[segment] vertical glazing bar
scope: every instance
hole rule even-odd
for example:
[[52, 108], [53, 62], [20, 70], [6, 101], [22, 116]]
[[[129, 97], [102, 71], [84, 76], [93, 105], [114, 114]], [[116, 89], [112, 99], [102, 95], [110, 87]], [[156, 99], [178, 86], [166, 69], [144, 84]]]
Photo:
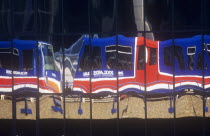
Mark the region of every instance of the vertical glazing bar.
[[[147, 54], [145, 53], [144, 62], [144, 93], [145, 91], [144, 96], [145, 111], [145, 136], [146, 136], [148, 135], [147, 130], [148, 132], [148, 127], [147, 112], [147, 87], [146, 87], [147, 85], [146, 80], [147, 76], [146, 74], [147, 70], [146, 65], [146, 59], [147, 55], [146, 57]], [[147, 48], [146, 47], [146, 33], [147, 35], [146, 31], [146, 27], [145, 20], [146, 22], [145, 9], [145, 5], [146, 1], [145, 3], [146, 0], [141, 1], [143, 2], [143, 20], [144, 30], [143, 28], [144, 43], [145, 51], [146, 53]]]
[[63, 127], [64, 132], [64, 136], [68, 134], [66, 134], [66, 128], [67, 130], [66, 125], [66, 94], [67, 96], [65, 89], [65, 73], [64, 62], [65, 58], [64, 47], [64, 29], [63, 10], [64, 6], [63, 5], [63, 0], [61, 0], [60, 8], [61, 10], [61, 36], [62, 36], [61, 38], [62, 42], [61, 40], [62, 44], [61, 42], [62, 46], [61, 44], [62, 52], [62, 66], [63, 64], [62, 68], [63, 66], [62, 76], [63, 74], [62, 78], [62, 82], [63, 80], [62, 85], [62, 91], [63, 103], [64, 115], [63, 113], [64, 125], [64, 129]]
[[117, 82], [116, 80], [117, 98], [117, 121], [116, 119], [117, 123], [116, 121], [117, 129], [117, 136], [121, 135], [120, 134], [120, 124], [119, 120], [120, 122], [119, 115], [119, 80], [118, 69], [119, 61], [118, 46], [119, 42], [117, 41], [119, 40], [118, 37], [118, 2], [119, 4], [118, 0], [115, 0], [114, 3], [114, 11], [115, 9], [114, 14], [115, 12], [114, 17], [115, 25], [114, 23], [116, 38], [116, 53], [117, 57], [116, 55], [117, 60], [116, 61], [117, 65], [116, 74], [116, 78]]
[[12, 68], [13, 64], [13, 60], [14, 62], [13, 55], [13, 48], [14, 48], [13, 44], [13, 40], [12, 40], [14, 33], [13, 25], [14, 23], [14, 1], [12, 0], [10, 0], [10, 28], [11, 32], [10, 30], [11, 46], [11, 60], [12, 76], [11, 74], [12, 78], [12, 89], [11, 87], [12, 91], [12, 135], [15, 136], [16, 136], [16, 96], [14, 90], [14, 81], [13, 66]]
[[39, 55], [38, 46], [39, 46], [38, 43], [39, 45], [38, 40], [39, 36], [38, 31], [38, 18], [37, 20], [38, 16], [38, 0], [34, 0], [34, 21], [35, 29], [36, 49], [36, 71], [37, 85], [36, 100], [36, 136], [39, 136], [40, 134], [40, 117], [39, 106], [40, 108], [39, 103], [40, 105], [39, 100], [39, 96], [40, 98], [39, 91], [39, 72], [40, 74], [39, 69], [40, 64], [39, 60], [40, 62], [38, 55], [39, 57], [38, 53]]
[[205, 12], [205, 8], [204, 3], [205, 5], [205, 0], [201, 0], [201, 33], [202, 37], [201, 41], [202, 47], [202, 56], [203, 60], [202, 75], [202, 87], [203, 91], [202, 92], [203, 108], [203, 118], [202, 123], [203, 127], [201, 128], [203, 128], [202, 132], [203, 130], [203, 134], [204, 136], [206, 132], [204, 131], [206, 131], [205, 122], [205, 108], [206, 108], [205, 104], [206, 106], [205, 102], [206, 104], [205, 99], [206, 99], [205, 92], [205, 54], [204, 56], [205, 51], [204, 30], [205, 26], [204, 21], [205, 15], [204, 17]]
[[173, 136], [176, 136], [176, 99], [175, 84], [175, 52], [174, 37], [175, 39], [174, 34], [174, 17], [175, 19], [174, 12], [174, 0], [171, 0], [171, 32], [172, 38], [173, 54], [173, 68], [172, 72], [173, 74], [173, 80], [172, 78], [173, 84], [173, 93], [172, 91], [173, 95], [173, 104], [174, 110], [173, 125]]
[[[92, 8], [91, 3], [92, 5], [91, 0], [88, 0], [88, 25], [89, 41], [89, 55], [91, 59], [90, 64], [91, 62], [91, 67], [92, 65], [92, 51], [91, 46], [92, 48], [91, 43], [91, 14]], [[90, 94], [89, 96], [90, 102], [90, 136], [94, 135], [93, 134], [92, 131], [93, 133], [92, 122], [92, 66], [90, 70], [89, 69], [90, 75], [89, 73], [90, 77], [89, 76], [90, 80], [90, 88], [89, 86], [90, 90]]]

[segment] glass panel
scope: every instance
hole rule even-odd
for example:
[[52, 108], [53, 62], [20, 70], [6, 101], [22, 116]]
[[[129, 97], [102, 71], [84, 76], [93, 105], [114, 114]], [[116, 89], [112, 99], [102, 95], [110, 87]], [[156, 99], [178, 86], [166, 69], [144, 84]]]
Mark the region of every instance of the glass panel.
[[[0, 30], [0, 104], [2, 108], [2, 110], [0, 114], [0, 131], [2, 135], [11, 135], [12, 127], [13, 127], [11, 119], [12, 119], [12, 94], [11, 96], [12, 88], [12, 75], [11, 77], [12, 69], [12, 63], [11, 59], [13, 55], [12, 52], [12, 42], [9, 38], [4, 36], [4, 31], [2, 30]], [[7, 2], [5, 1], [1, 1], [0, 3], [1, 3], [6, 7], [2, 7], [3, 9], [6, 8]], [[1, 8], [0, 11], [1, 13]], [[1, 26], [1, 22], [0, 24]]]
[[[60, 65], [62, 71], [64, 66], [65, 73], [65, 77], [64, 75], [65, 81], [65, 88], [68, 93], [70, 93], [71, 89], [73, 88], [73, 84], [75, 76], [76, 76], [76, 72], [79, 72], [80, 68], [79, 67], [80, 65], [84, 65], [81, 60], [79, 62], [80, 53], [83, 43], [83, 42], [85, 35], [74, 35], [70, 36], [64, 36], [64, 53], [65, 57], [64, 59], [64, 63], [63, 65], [62, 60], [63, 56], [62, 58], [63, 52], [62, 54], [62, 49], [55, 53], [55, 57], [58, 64]], [[85, 54], [87, 53], [89, 52], [85, 52]]]
[[176, 114], [177, 118], [181, 118], [176, 120], [176, 130], [177, 130], [176, 134], [179, 135], [187, 134], [194, 135], [198, 135], [202, 134], [202, 128], [203, 130], [202, 123], [203, 119], [198, 117], [202, 117], [203, 113], [203, 102], [201, 98], [201, 96], [185, 95], [179, 95], [179, 97], [176, 101]]
[[[198, 135], [201, 134], [202, 128], [202, 118], [198, 118], [203, 116], [203, 101], [201, 95], [198, 95], [203, 91], [202, 74], [202, 68], [197, 68], [197, 63], [203, 63], [199, 60], [203, 60], [201, 59], [202, 49], [202, 36], [195, 33], [191, 33], [190, 35], [195, 34], [194, 36], [188, 36], [189, 33], [185, 32], [187, 33], [180, 33], [179, 34], [181, 38], [178, 38], [174, 39], [174, 45], [182, 47], [182, 50], [183, 54], [181, 58], [183, 58], [184, 62], [185, 69], [180, 69], [176, 57], [174, 58], [175, 68], [175, 90], [178, 94], [176, 100], [176, 118], [181, 118], [176, 121], [177, 134], [180, 135], [186, 134], [187, 135], [194, 134]], [[189, 119], [190, 124], [184, 131], [183, 128], [178, 124], [182, 124], [186, 125], [188, 124], [185, 119], [180, 119], [184, 117], [185, 117]], [[187, 35], [183, 37], [181, 37], [185, 34]], [[178, 33], [174, 34], [178, 36]], [[195, 49], [192, 48], [195, 47]]]
[[175, 30], [188, 30], [197, 29], [201, 29], [201, 12], [202, 14], [201, 5], [201, 1], [194, 1], [188, 0], [184, 2], [181, 0], [177, 0], [175, 1], [174, 2], [174, 16]]
[[[40, 97], [39, 101], [40, 125], [39, 123], [40, 129], [40, 134], [44, 136], [45, 135], [49, 135], [58, 134], [62, 135], [64, 130], [64, 127], [62, 123], [64, 116], [64, 109], [63, 96], [62, 94], [58, 95], [57, 93], [62, 93], [64, 89], [62, 84], [63, 82], [63, 78], [62, 63], [62, 59], [61, 58], [61, 64], [57, 58], [56, 53], [58, 53], [62, 48], [62, 37], [57, 35], [43, 35], [39, 37], [39, 49], [38, 51], [40, 54], [38, 58], [40, 62], [39, 63], [40, 70], [39, 79], [39, 90], [42, 95]], [[54, 123], [59, 124], [56, 128], [53, 124], [55, 124]], [[47, 129], [47, 127], [45, 126], [47, 126], [52, 129]]]
[[[13, 45], [13, 63], [12, 67], [13, 73], [13, 92], [14, 98], [11, 100], [14, 101], [16, 112], [12, 112], [15, 114], [16, 124], [17, 129], [16, 132], [17, 135], [30, 135], [34, 134], [36, 129], [35, 128], [36, 110], [36, 101], [35, 97], [38, 90], [37, 87], [36, 61], [36, 53], [35, 53], [37, 46], [37, 42], [31, 39], [34, 39], [32, 38], [27, 39], [22, 39], [22, 37], [27, 37], [24, 35], [18, 40], [16, 40], [16, 39], [12, 41]], [[26, 127], [30, 128], [26, 130], [22, 129], [24, 128]], [[28, 51], [26, 54], [26, 50], [28, 50]], [[31, 54], [27, 54], [28, 52]]]
[[[101, 97], [102, 98], [98, 97], [99, 98], [95, 97], [93, 100], [92, 98], [93, 102], [92, 114], [93, 116], [93, 135], [98, 135], [101, 133], [105, 134], [110, 135], [116, 134], [117, 126], [117, 119], [116, 121], [117, 115], [117, 100], [116, 96], [112, 95], [107, 95], [109, 96]], [[106, 126], [108, 127], [103, 127]]]
[[[145, 89], [144, 70], [145, 62], [144, 64], [145, 58], [145, 54], [144, 39], [141, 38], [143, 37], [124, 37], [125, 39], [118, 42], [122, 45], [127, 45], [127, 49], [125, 47], [123, 52], [128, 56], [127, 59], [129, 63], [129, 69], [125, 69], [121, 71], [124, 75], [119, 74], [119, 88], [120, 92], [119, 99], [119, 115], [120, 121], [119, 119], [120, 126], [119, 124], [120, 130], [120, 135], [126, 134], [137, 135], [144, 135], [145, 133], [145, 113], [144, 93]], [[123, 56], [119, 55], [119, 59], [123, 60]], [[139, 35], [137, 34], [130, 34], [129, 36], [135, 35]], [[126, 72], [129, 72], [129, 75], [126, 75]], [[139, 67], [139, 63], [140, 61], [141, 65]]]
[[[36, 129], [36, 122], [35, 124], [36, 116], [36, 101], [35, 97], [23, 94], [19, 94], [21, 95], [16, 95], [16, 119], [17, 117], [16, 126], [17, 127], [16, 134], [19, 135], [33, 135], [35, 133]], [[29, 129], [23, 129], [27, 127]], [[24, 93], [26, 93], [25, 91]]]
[[63, 1], [63, 11], [64, 25], [64, 29], [66, 33], [83, 33], [87, 34], [89, 29], [89, 24], [88, 7], [88, 2], [87, 0], [83, 0], [77, 1], [79, 0], [65, 1], [67, 0]]
[[[90, 74], [89, 70], [91, 70], [91, 66], [92, 61], [90, 59], [90, 55], [91, 57], [89, 50], [91, 46], [88, 45], [90, 45], [88, 40], [87, 39], [87, 44], [85, 47], [84, 42], [85, 37], [87, 38], [88, 36], [84, 34], [85, 35], [67, 35], [63, 37], [64, 39], [64, 64], [61, 63], [62, 57], [62, 49], [58, 52], [56, 52], [56, 60], [62, 65], [62, 69], [64, 68], [65, 73], [64, 78], [65, 88], [65, 92], [69, 94], [65, 98], [66, 104], [65, 108], [66, 112], [65, 115], [67, 120], [66, 125], [67, 131], [66, 129], [66, 134], [69, 135], [89, 135], [90, 133], [90, 114], [91, 114], [89, 94], [90, 92]], [[87, 57], [85, 56], [89, 57], [89, 60], [83, 61]], [[86, 64], [90, 66], [90, 67], [87, 68], [83, 66], [86, 65]], [[87, 96], [84, 95], [87, 94]]]
[[26, 1], [28, 0], [23, 0], [19, 1], [14, 1], [14, 27], [15, 25], [14, 30], [16, 32], [22, 33], [26, 32], [30, 32], [34, 31], [34, 24], [35, 26], [34, 19], [34, 8], [33, 10], [34, 3], [33, 5], [34, 1], [35, 0]]
[[90, 99], [86, 97], [82, 97], [81, 95], [68, 95], [66, 98], [66, 117], [67, 121], [66, 125], [67, 129], [66, 133], [69, 135], [89, 135], [90, 129], [90, 109]]
[[[157, 1], [151, 0], [146, 0], [145, 3], [145, 14], [146, 24], [145, 22], [146, 30], [149, 31], [170, 31], [171, 29], [171, 2], [173, 1], [165, 0], [161, 0]], [[154, 34], [148, 32], [147, 37], [152, 40], [155, 38], [151, 39], [150, 37], [152, 36], [149, 36]], [[134, 0], [133, 2], [135, 5], [135, 1], [138, 2], [142, 1], [144, 0]], [[137, 16], [140, 17], [140, 15], [144, 15], [140, 13], [142, 12], [137, 12], [137, 14], [141, 14]], [[141, 7], [137, 5], [136, 7], [139, 9]], [[143, 22], [142, 24], [142, 29], [143, 27]], [[135, 15], [135, 12], [134, 13]]]
[[[172, 121], [174, 115], [173, 92], [173, 69], [172, 71], [173, 64], [173, 60], [171, 46], [172, 45], [171, 41], [159, 41], [158, 37], [155, 37], [157, 41], [153, 41], [146, 39], [146, 52], [145, 56], [147, 57], [146, 66], [146, 82], [147, 88], [147, 107], [148, 129], [148, 135], [156, 135], [154, 134], [163, 135], [170, 135], [171, 133], [171, 128], [169, 127], [171, 124], [171, 119]], [[151, 64], [152, 60], [154, 63]], [[156, 124], [158, 123], [159, 125]]]
[[90, 3], [92, 8], [90, 8], [90, 14], [91, 18], [90, 23], [90, 29], [92, 33], [99, 34], [100, 37], [108, 37], [116, 35], [114, 33], [116, 29], [115, 28], [115, 24], [116, 20], [115, 15], [116, 11], [115, 6], [116, 6], [116, 2], [112, 0], [105, 0], [107, 1], [101, 0], [91, 0]]
[[[210, 21], [209, 16], [210, 18], [209, 10], [210, 12], [210, 1], [205, 1], [203, 10], [204, 12], [204, 19], [203, 17], [204, 21], [204, 27], [205, 25], [208, 30], [210, 27], [210, 26], [208, 22]], [[204, 33], [209, 35], [209, 32], [206, 32]]]

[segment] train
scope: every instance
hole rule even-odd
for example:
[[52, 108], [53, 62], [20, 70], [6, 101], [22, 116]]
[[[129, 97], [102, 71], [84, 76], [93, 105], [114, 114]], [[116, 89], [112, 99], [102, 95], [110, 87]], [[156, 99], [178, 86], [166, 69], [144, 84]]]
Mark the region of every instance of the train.
[[105, 38], [84, 38], [82, 47], [79, 53], [78, 62], [74, 78], [73, 79], [72, 92], [76, 93], [87, 94], [91, 93], [96, 95], [99, 94], [114, 93], [125, 94], [127, 93], [155, 95], [160, 94], [169, 94], [183, 92], [187, 90], [192, 90], [195, 92], [210, 92], [210, 36], [206, 35], [199, 35], [187, 38], [180, 38], [163, 41], [153, 41], [143, 37], [125, 37], [121, 35]]
[[0, 87], [0, 92], [5, 93], [14, 91], [15, 92], [31, 93], [35, 92], [46, 93], [61, 93], [62, 89], [61, 76], [60, 71], [56, 63], [54, 55], [53, 46], [49, 43], [40, 41], [24, 40], [19, 40], [15, 39], [10, 41], [0, 41], [0, 82], [1, 80]]
[[[120, 35], [106, 38], [93, 38], [85, 36], [81, 37], [73, 46], [66, 50], [65, 55], [65, 64], [60, 64], [60, 66], [64, 65], [64, 68], [69, 68], [71, 73], [67, 78], [72, 78], [72, 83], [65, 83], [69, 85], [62, 89], [62, 83], [67, 82], [62, 80], [62, 72], [61, 67], [58, 69], [59, 63], [62, 63], [62, 53], [54, 53], [52, 45], [49, 43], [40, 41], [24, 40], [0, 41], [0, 78], [1, 82], [0, 87], [0, 92], [12, 92], [12, 90], [19, 92], [37, 92], [38, 88], [40, 93], [61, 93], [67, 89], [69, 93], [89, 94], [90, 93], [94, 94], [119, 93], [123, 94], [127, 93], [144, 94], [145, 92], [148, 94], [171, 94], [174, 92], [180, 92], [191, 89], [198, 92], [210, 92], [210, 71], [209, 67], [210, 61], [210, 36], [206, 35], [199, 35], [188, 38], [172, 39], [164, 41], [154, 41], [147, 39], [144, 37], [127, 37]], [[10, 60], [14, 60], [12, 65]], [[71, 52], [75, 53], [72, 56]]]

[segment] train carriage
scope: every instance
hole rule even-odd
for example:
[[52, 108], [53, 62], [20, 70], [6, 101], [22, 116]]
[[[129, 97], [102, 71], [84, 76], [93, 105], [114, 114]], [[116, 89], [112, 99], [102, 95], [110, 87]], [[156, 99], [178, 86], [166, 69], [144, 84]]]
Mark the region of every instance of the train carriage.
[[[172, 77], [174, 73], [175, 80], [172, 82], [171, 86], [174, 82], [175, 86], [175, 90], [176, 92], [185, 90], [186, 89], [192, 89], [195, 91], [204, 91], [203, 88], [203, 84], [205, 85], [204, 89], [207, 91], [209, 90], [209, 74], [210, 72], [208, 68], [209, 58], [208, 56], [209, 52], [208, 48], [209, 48], [210, 37], [205, 35], [203, 37], [199, 35], [199, 36], [190, 37], [190, 38], [175, 39], [174, 41], [170, 40], [160, 42], [159, 51], [159, 63], [160, 61], [159, 70], [159, 75], [161, 76], [166, 75], [164, 76]], [[205, 78], [204, 83], [203, 83], [203, 77]], [[173, 66], [174, 63], [174, 68]]]
[[[55, 62], [53, 48], [51, 44], [44, 42], [39, 41], [21, 40], [14, 40], [6, 42], [0, 42], [0, 82], [1, 80], [0, 87], [0, 92], [12, 92], [12, 86], [13, 84], [14, 91], [19, 92], [37, 92], [38, 85], [36, 81], [39, 81], [39, 91], [42, 93], [61, 93], [61, 79], [60, 72]], [[13, 71], [13, 79], [14, 79], [12, 84], [12, 73]], [[39, 65], [37, 66], [38, 63], [37, 58], [39, 59]], [[14, 60], [12, 65], [11, 60]], [[13, 51], [11, 50], [13, 46]], [[39, 80], [36, 78], [39, 77]]]
[[[73, 91], [76, 92], [91, 93], [89, 92], [96, 93], [103, 93], [107, 92], [112, 93], [117, 93], [117, 85], [120, 93], [132, 92], [137, 93], [144, 93], [145, 89], [144, 84], [144, 56], [143, 52], [149, 53], [144, 49], [146, 50], [143, 37], [138, 38], [134, 37], [130, 38], [119, 35], [118, 38], [118, 45], [116, 45], [116, 37], [93, 39], [91, 40], [87, 38], [84, 41], [83, 46], [80, 53], [79, 62], [74, 80]], [[147, 67], [152, 71], [148, 71], [149, 75], [153, 77], [148, 79], [150, 83], [156, 80], [151, 74], [155, 71], [152, 70], [155, 69], [156, 61], [157, 46], [157, 42], [147, 40], [148, 44], [147, 45], [149, 49], [150, 47], [153, 54], [148, 53], [150, 54], [151, 63], [149, 60]], [[89, 90], [91, 86], [91, 91]]]
[[[92, 92], [92, 93], [96, 94], [108, 92], [113, 93], [117, 93], [117, 86], [120, 93], [136, 93], [140, 94], [146, 92], [149, 94], [171, 94], [173, 91], [178, 92], [188, 89], [192, 89], [199, 92], [203, 91], [203, 75], [204, 77], [205, 91], [210, 90], [210, 80], [209, 76], [210, 72], [208, 67], [210, 56], [210, 36], [196, 36], [188, 38], [169, 40], [161, 42], [157, 41], [152, 41], [143, 37], [126, 37], [119, 35], [118, 37], [118, 41], [116, 41], [116, 36], [107, 38], [97, 38], [93, 39], [85, 38], [80, 52], [78, 65], [74, 79], [73, 88], [72, 87], [73, 92], [88, 93]], [[204, 46], [201, 46], [203, 42]]]

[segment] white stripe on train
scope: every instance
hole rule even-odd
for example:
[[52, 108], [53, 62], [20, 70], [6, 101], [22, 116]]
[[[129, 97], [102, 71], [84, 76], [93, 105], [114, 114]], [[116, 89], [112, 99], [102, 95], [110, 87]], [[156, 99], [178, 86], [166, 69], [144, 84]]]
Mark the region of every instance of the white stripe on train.
[[[155, 84], [148, 87], [147, 88], [148, 93], [150, 91], [152, 91], [158, 89], [168, 89], [172, 90], [173, 88], [173, 84], [159, 83], [160, 84]], [[124, 91], [122, 90], [130, 89], [135, 88], [133, 89], [143, 90], [145, 89], [144, 86], [129, 84], [130, 85], [126, 85], [119, 88], [119, 91]], [[177, 83], [176, 82], [175, 87], [179, 87], [185, 85], [191, 85], [202, 88], [202, 84], [201, 83], [193, 82], [179, 82], [181, 83]], [[97, 93], [105, 91], [107, 91], [112, 93], [116, 93], [117, 91], [110, 88], [102, 88], [98, 89], [94, 91], [93, 92], [93, 93]], [[82, 92], [87, 93], [86, 91], [79, 87], [73, 87], [73, 91], [78, 91]], [[210, 84], [206, 85], [205, 84], [205, 88], [209, 88], [210, 86]]]

